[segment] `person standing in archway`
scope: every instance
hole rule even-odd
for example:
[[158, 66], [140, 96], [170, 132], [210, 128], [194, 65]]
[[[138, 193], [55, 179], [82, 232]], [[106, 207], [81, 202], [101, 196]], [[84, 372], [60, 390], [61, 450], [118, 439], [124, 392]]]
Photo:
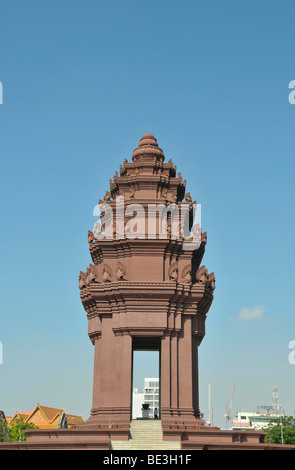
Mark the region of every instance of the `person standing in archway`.
[[154, 419], [158, 419], [158, 411], [156, 407], [154, 410]]

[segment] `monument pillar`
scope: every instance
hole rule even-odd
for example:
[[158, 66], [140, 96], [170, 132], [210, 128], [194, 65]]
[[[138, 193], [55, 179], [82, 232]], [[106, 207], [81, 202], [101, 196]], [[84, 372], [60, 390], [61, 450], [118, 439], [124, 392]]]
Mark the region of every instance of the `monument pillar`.
[[170, 334], [166, 333], [162, 338], [161, 343], [161, 358], [160, 356], [161, 366], [160, 388], [161, 396], [161, 417], [164, 421], [166, 417], [170, 415], [171, 403], [171, 396], [170, 392], [171, 382], [171, 372], [170, 341]]
[[183, 419], [191, 418], [193, 415], [193, 402], [192, 373], [192, 345], [191, 341], [192, 337], [191, 328], [191, 321], [190, 317], [182, 317], [182, 330], [180, 334], [179, 343], [179, 353], [178, 357], [179, 361], [179, 382], [181, 385], [179, 388], [179, 412]]
[[176, 413], [178, 409], [179, 403], [179, 398], [178, 394], [179, 388], [178, 360], [178, 332], [173, 331], [170, 336], [170, 371], [171, 375], [170, 380], [170, 394], [171, 410], [172, 414]]

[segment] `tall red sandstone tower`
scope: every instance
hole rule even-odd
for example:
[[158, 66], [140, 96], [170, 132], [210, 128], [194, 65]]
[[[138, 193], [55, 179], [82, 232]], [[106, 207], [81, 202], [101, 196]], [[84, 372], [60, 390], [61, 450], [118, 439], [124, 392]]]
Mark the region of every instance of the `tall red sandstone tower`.
[[128, 430], [131, 417], [132, 395], [132, 366], [133, 351], [137, 349], [156, 350], [160, 351], [160, 416], [165, 437], [174, 430], [195, 429], [204, 424], [200, 417], [198, 390], [198, 348], [204, 336], [206, 315], [212, 302], [215, 284], [214, 273], [209, 274], [201, 264], [206, 244], [206, 233], [199, 235], [199, 240], [185, 240], [184, 225], [192, 229], [195, 205], [186, 189], [186, 183], [170, 159], [166, 164], [164, 155], [153, 135], [145, 133], [132, 155], [131, 163], [126, 160], [110, 182], [110, 189], [100, 202], [103, 219], [88, 236], [89, 247], [92, 262], [85, 272], [80, 272], [79, 283], [81, 300], [87, 313], [89, 336], [95, 349], [92, 411], [87, 424], [101, 427], [116, 426]]

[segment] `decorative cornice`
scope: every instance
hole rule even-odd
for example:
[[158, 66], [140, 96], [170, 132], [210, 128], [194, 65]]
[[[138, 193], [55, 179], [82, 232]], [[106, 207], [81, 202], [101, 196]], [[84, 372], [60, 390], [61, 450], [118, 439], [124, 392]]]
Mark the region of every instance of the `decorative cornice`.
[[113, 328], [114, 333], [116, 336], [123, 335], [128, 335], [136, 337], [143, 337], [141, 336], [149, 337], [147, 336], [154, 337], [160, 337], [164, 335], [165, 328], [163, 327], [131, 327], [133, 326], [127, 327], [123, 326], [121, 327]]

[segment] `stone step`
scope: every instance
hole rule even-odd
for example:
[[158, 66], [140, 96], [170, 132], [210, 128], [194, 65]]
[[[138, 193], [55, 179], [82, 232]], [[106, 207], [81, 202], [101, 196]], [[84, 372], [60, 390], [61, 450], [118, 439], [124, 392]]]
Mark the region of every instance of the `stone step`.
[[181, 447], [179, 446], [176, 447], [174, 444], [174, 446], [162, 445], [149, 445], [145, 446], [135, 445], [125, 446], [118, 444], [114, 445], [113, 443], [111, 449], [112, 450], [120, 450], [131, 451], [146, 450], [150, 451], [167, 450], [165, 451], [172, 450], [181, 450]]
[[161, 421], [159, 420], [148, 419], [144, 420], [145, 419], [141, 420], [139, 419], [137, 420], [132, 420], [131, 422], [131, 426], [134, 427], [153, 427], [151, 426], [157, 427], [161, 427]]
[[156, 450], [160, 449], [165, 450], [181, 450], [181, 447], [179, 442], [167, 442], [157, 443], [153, 442], [149, 443], [148, 442], [144, 443], [132, 443], [129, 441], [112, 441], [111, 446], [112, 450]]
[[130, 436], [128, 441], [111, 441], [111, 449], [116, 450], [181, 450], [181, 443], [172, 441], [163, 441], [163, 437], [161, 421], [149, 420], [132, 420], [130, 424]]

